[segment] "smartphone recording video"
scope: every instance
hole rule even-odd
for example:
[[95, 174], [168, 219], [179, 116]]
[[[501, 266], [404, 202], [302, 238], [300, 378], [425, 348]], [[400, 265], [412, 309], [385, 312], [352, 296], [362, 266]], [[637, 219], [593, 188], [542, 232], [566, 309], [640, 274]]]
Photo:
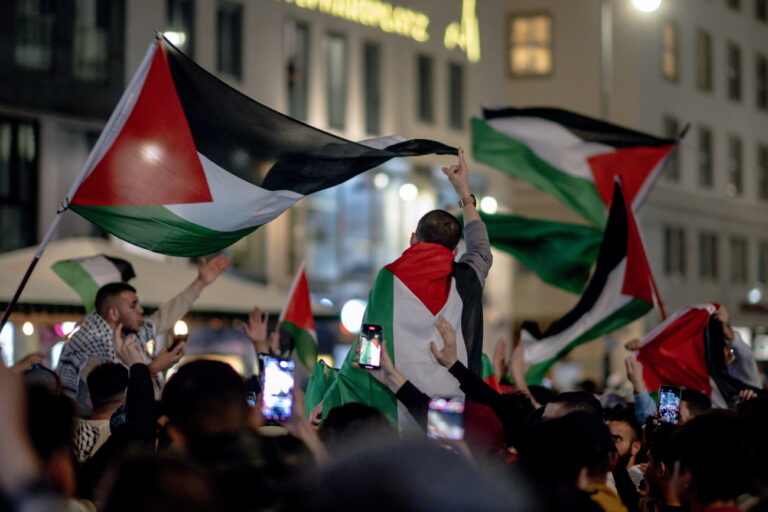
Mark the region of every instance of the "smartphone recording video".
[[381, 349], [382, 329], [381, 325], [363, 324], [361, 329], [360, 338], [360, 350], [358, 360], [358, 364], [362, 367], [368, 369], [376, 369], [380, 368], [381, 360]]
[[261, 411], [266, 420], [281, 421], [291, 418], [294, 382], [295, 384], [294, 371], [295, 362], [268, 356], [264, 358], [264, 370], [263, 374]]
[[658, 421], [662, 423], [677, 424], [679, 419], [681, 396], [681, 388], [672, 386], [661, 386], [659, 390]]
[[464, 436], [463, 420], [464, 402], [456, 399], [440, 398], [435, 398], [430, 400], [428, 414], [428, 436], [435, 439], [452, 440], [461, 440]]

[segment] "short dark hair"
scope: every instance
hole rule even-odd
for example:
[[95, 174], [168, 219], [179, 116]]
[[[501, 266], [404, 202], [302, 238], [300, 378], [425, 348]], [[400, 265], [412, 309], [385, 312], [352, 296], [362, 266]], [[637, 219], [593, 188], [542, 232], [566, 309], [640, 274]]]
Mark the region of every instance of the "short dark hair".
[[630, 426], [633, 432], [634, 438], [631, 442], [642, 442], [643, 436], [642, 426], [640, 424], [637, 420], [633, 409], [625, 407], [618, 407], [609, 411], [606, 416], [606, 422], [622, 422]]
[[462, 235], [462, 229], [456, 217], [443, 210], [433, 210], [424, 215], [419, 221], [416, 230], [416, 236], [418, 241], [440, 244], [452, 250], [457, 246]]
[[[361, 440], [373, 432], [386, 436], [390, 433], [394, 436], [396, 431], [380, 410], [362, 403], [353, 402], [332, 408], [320, 426], [319, 435], [329, 445], [351, 444]], [[377, 438], [382, 436], [377, 434]]]
[[655, 463], [663, 462], [671, 472], [677, 456], [675, 446], [674, 439], [679, 429], [677, 425], [666, 423], [661, 423], [652, 430], [649, 436], [648, 452], [653, 458]]
[[108, 309], [107, 301], [112, 297], [117, 296], [126, 291], [136, 293], [136, 289], [132, 286], [126, 283], [120, 282], [107, 283], [99, 289], [96, 295], [95, 302], [95, 310], [100, 316], [105, 317]]
[[599, 401], [592, 394], [581, 391], [573, 391], [560, 393], [553, 397], [549, 403], [556, 404], [561, 404], [566, 414], [581, 411], [597, 415], [602, 419], [603, 413], [603, 408]]
[[129, 374], [127, 369], [123, 365], [116, 363], [105, 363], [98, 366], [91, 371], [87, 378], [87, 383], [92, 405], [94, 410], [100, 409], [105, 406], [116, 403], [122, 399], [128, 385]]
[[744, 464], [748, 459], [747, 448], [749, 444], [747, 433], [743, 420], [730, 411], [722, 410], [713, 410], [695, 417], [681, 427], [674, 441], [681, 470], [689, 470], [692, 476], [698, 499], [707, 505], [716, 501], [734, 499], [746, 491], [750, 483], [749, 464]]
[[161, 403], [163, 414], [167, 415], [171, 424], [175, 425], [191, 439], [209, 435], [237, 433], [245, 428], [247, 412], [245, 383], [239, 374], [229, 365], [219, 361], [199, 359], [182, 366], [169, 380], [163, 390]]
[[711, 400], [709, 396], [699, 391], [683, 388], [681, 394], [681, 401], [686, 401], [688, 409], [692, 417], [708, 411], [712, 408]]

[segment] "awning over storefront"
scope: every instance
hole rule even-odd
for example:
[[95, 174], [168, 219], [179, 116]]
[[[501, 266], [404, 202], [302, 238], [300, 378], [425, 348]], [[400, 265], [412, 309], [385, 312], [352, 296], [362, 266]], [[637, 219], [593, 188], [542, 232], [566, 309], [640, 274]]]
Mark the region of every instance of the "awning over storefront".
[[[142, 305], [151, 308], [158, 307], [192, 282], [197, 277], [197, 267], [187, 259], [155, 255], [150, 253], [140, 254], [104, 239], [89, 237], [75, 237], [51, 242], [48, 246], [25, 288], [15, 312], [22, 314], [39, 313], [72, 313], [82, 306], [81, 298], [51, 270], [51, 265], [59, 260], [85, 257], [101, 254], [122, 258], [132, 263], [137, 277], [130, 282], [137, 289]], [[275, 286], [261, 284], [246, 278], [226, 273], [204, 290], [192, 308], [192, 312], [204, 315], [234, 315], [245, 314], [257, 304], [262, 310], [278, 314], [286, 302], [287, 290]], [[23, 249], [0, 254], [0, 301], [3, 310], [12, 297], [36, 251], [37, 247]]]

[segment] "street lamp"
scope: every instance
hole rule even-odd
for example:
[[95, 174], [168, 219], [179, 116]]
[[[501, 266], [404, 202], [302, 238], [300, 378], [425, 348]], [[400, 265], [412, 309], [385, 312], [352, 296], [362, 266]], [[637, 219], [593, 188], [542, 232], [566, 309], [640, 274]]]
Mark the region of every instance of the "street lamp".
[[643, 12], [654, 12], [659, 8], [661, 4], [661, 0], [633, 0], [634, 6], [639, 10]]

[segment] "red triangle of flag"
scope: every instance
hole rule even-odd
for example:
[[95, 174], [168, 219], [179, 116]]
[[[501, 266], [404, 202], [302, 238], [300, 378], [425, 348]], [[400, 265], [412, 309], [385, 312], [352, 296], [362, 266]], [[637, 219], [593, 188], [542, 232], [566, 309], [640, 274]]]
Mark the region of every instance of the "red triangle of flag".
[[627, 259], [622, 294], [644, 300], [650, 304], [654, 304], [655, 287], [652, 273], [630, 202], [625, 193], [624, 200], [627, 218]]
[[447, 301], [450, 292], [454, 255], [450, 249], [436, 243], [418, 242], [405, 251], [402, 256], [385, 267], [389, 271], [393, 274], [420, 300], [433, 316], [438, 314]]
[[122, 129], [106, 153], [79, 187], [72, 200], [73, 204], [100, 206], [148, 206], [172, 204], [211, 202], [212, 198], [187, 120], [175, 88], [165, 53], [161, 45], [157, 45], [149, 70], [136, 103]]
[[306, 273], [306, 269], [302, 266], [297, 277], [280, 320], [290, 322], [302, 329], [315, 331], [315, 324], [311, 307], [311, 300], [307, 277]]
[[619, 149], [615, 151], [595, 156], [588, 159], [593, 175], [597, 190], [606, 205], [610, 206], [616, 175], [621, 177], [626, 201], [631, 205], [648, 178], [661, 161], [673, 149], [674, 145], [658, 147], [635, 147]]

